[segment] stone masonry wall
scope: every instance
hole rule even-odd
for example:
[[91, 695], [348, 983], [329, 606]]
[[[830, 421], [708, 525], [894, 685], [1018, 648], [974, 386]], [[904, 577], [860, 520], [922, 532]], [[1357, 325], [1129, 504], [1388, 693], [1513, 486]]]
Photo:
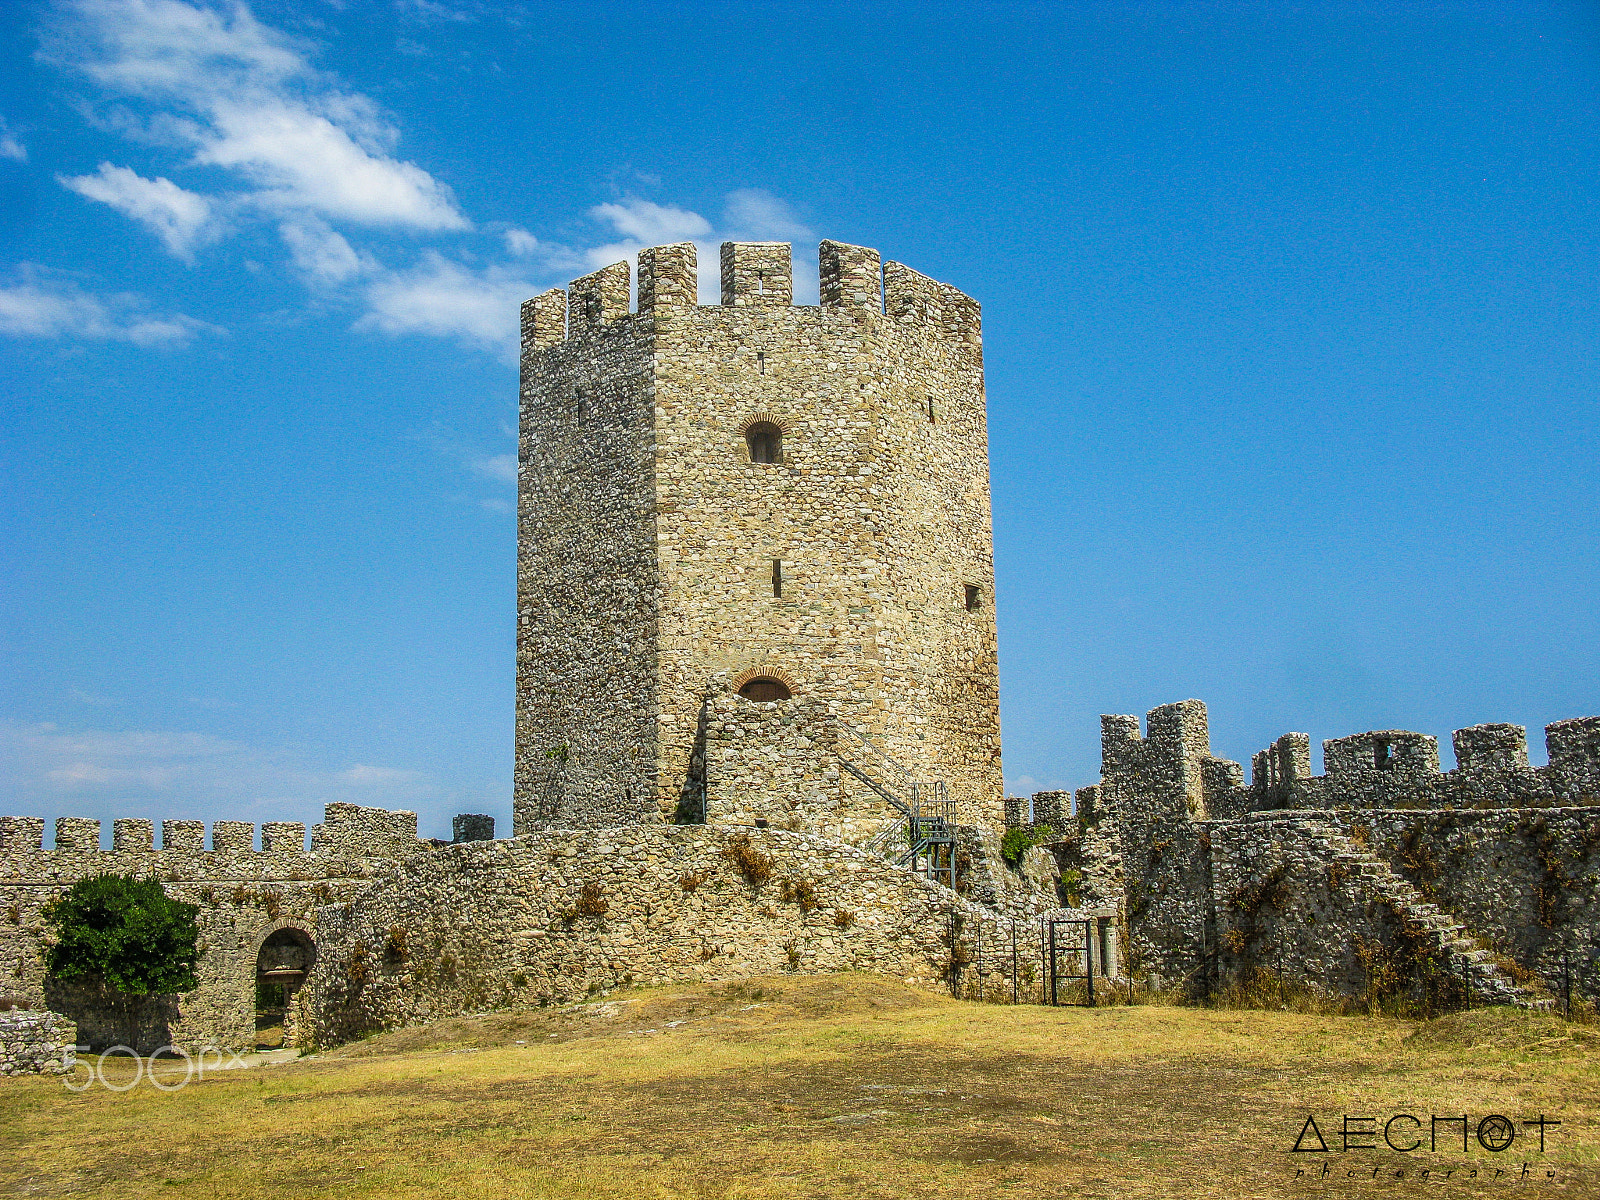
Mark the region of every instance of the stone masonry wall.
[[1254, 970], [1266, 971], [1273, 978], [1333, 994], [1361, 995], [1372, 981], [1372, 956], [1394, 941], [1402, 920], [1364, 875], [1336, 865], [1326, 835], [1325, 814], [1274, 813], [1247, 820], [1208, 823], [1215, 917], [1211, 986], [1246, 981]]
[[1574, 987], [1584, 996], [1600, 997], [1600, 807], [1539, 807], [1522, 809], [1420, 811], [1411, 809], [1342, 814], [1353, 833], [1429, 898], [1502, 953], [1538, 975], [1552, 995], [1562, 987], [1564, 970], [1571, 970]]
[[46, 979], [42, 957], [50, 937], [43, 910], [78, 879], [104, 873], [156, 877], [171, 898], [197, 905], [202, 953], [196, 968], [200, 986], [179, 996], [151, 998], [135, 1040], [143, 1053], [170, 1042], [190, 1046], [247, 1047], [255, 1042], [255, 959], [264, 940], [279, 929], [299, 928], [315, 940], [318, 907], [355, 896], [387, 858], [428, 849], [416, 836], [416, 815], [333, 803], [316, 829], [308, 852], [304, 824], [277, 822], [262, 826], [263, 850], [254, 850], [254, 825], [220, 820], [211, 825], [211, 849], [206, 848], [203, 822], [163, 821], [162, 848], [155, 847], [153, 821], [116, 820], [112, 850], [100, 850], [100, 821], [59, 818], [53, 850], [42, 848], [44, 820], [24, 817], [0, 817], [0, 993], [59, 1010], [77, 1021], [84, 1043], [99, 1047], [128, 1040], [122, 1015], [91, 990]]
[[1205, 708], [1193, 700], [1155, 708], [1147, 716], [1147, 734], [1141, 738], [1137, 716], [1102, 717], [1102, 777], [1097, 796], [1116, 814], [1117, 856], [1125, 882], [1129, 964], [1134, 973], [1148, 977], [1153, 986], [1194, 990], [1207, 960], [1207, 947], [1215, 944], [1209, 861], [1198, 824], [1205, 816], [1204, 789], [1210, 757]]
[[28, 1074], [68, 1074], [73, 1070], [76, 1059], [77, 1029], [72, 1021], [56, 1012], [19, 1009], [0, 1011], [0, 1075], [9, 1076]]
[[[875, 250], [822, 243], [822, 304], [794, 306], [787, 245], [729, 243], [723, 250], [724, 304], [698, 305], [692, 244], [641, 251], [638, 312], [629, 314], [625, 263], [573, 284], [565, 332], [561, 327], [562, 293], [548, 293], [525, 308], [520, 558], [517, 830], [675, 818], [693, 790], [710, 679], [725, 673], [732, 691], [754, 675], [774, 675], [878, 740], [888, 753], [946, 782], [964, 821], [995, 827], [1001, 822], [997, 665], [981, 343], [977, 303], [896, 263], [880, 268]], [[752, 462], [745, 432], [758, 422], [781, 430], [779, 462]], [[586, 381], [595, 396], [585, 410], [571, 396]]]
[[547, 823], [599, 825], [658, 818], [655, 746], [659, 675], [654, 655], [660, 600], [656, 562], [655, 440], [652, 331], [649, 322], [629, 318], [628, 266], [620, 264], [577, 280], [568, 292], [551, 291], [524, 304], [519, 452], [519, 516], [514, 828], [520, 830]]
[[[561, 1003], [619, 983], [726, 979], [793, 971], [866, 970], [891, 974], [921, 986], [947, 988], [978, 958], [978, 940], [989, 963], [1010, 959], [1013, 928], [1009, 918], [864, 852], [803, 833], [684, 825], [541, 832], [510, 841], [463, 844], [396, 864], [353, 900], [324, 909], [319, 918], [320, 959], [309, 985], [321, 1042], [343, 1040], [381, 1029], [516, 1003]], [[1026, 918], [1015, 923], [1023, 962], [1038, 961], [1038, 926]]]

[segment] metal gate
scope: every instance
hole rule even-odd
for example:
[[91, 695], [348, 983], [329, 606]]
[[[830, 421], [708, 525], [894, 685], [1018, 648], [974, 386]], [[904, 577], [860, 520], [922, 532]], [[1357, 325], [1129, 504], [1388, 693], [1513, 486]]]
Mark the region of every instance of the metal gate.
[[[1093, 936], [1094, 918], [1080, 919], [1042, 918], [1041, 923], [1041, 951], [1043, 974], [1043, 1002], [1049, 1005], [1095, 1006], [1094, 940]], [[1066, 982], [1070, 994], [1070, 985], [1080, 979], [1084, 984], [1083, 999], [1062, 998], [1062, 984]]]

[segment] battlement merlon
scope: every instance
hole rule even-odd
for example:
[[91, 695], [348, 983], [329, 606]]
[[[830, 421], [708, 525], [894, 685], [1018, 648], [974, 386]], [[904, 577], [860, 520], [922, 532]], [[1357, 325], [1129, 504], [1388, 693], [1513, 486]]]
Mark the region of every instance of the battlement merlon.
[[1252, 757], [1251, 785], [1258, 790], [1285, 787], [1296, 781], [1310, 778], [1312, 774], [1310, 760], [1310, 739], [1307, 733], [1292, 732], [1281, 735], [1269, 746]]
[[675, 311], [693, 308], [698, 304], [698, 263], [696, 247], [691, 241], [641, 250], [638, 255], [638, 310], [641, 317], [656, 317]]
[[1452, 732], [1452, 743], [1458, 770], [1473, 771], [1510, 771], [1530, 769], [1527, 751], [1525, 726], [1501, 723], [1468, 727]]
[[720, 250], [721, 296], [723, 306], [748, 307], [787, 307], [793, 304], [791, 250], [789, 243], [767, 242], [748, 243], [724, 242]]
[[1546, 726], [1546, 745], [1550, 770], [1566, 791], [1587, 793], [1600, 792], [1600, 716], [1588, 716], [1557, 721]]
[[521, 310], [522, 351], [525, 358], [531, 351], [557, 345], [566, 339], [567, 309], [567, 293], [564, 289], [554, 288], [524, 302]]
[[1432, 736], [1404, 730], [1380, 730], [1356, 734], [1341, 738], [1323, 740], [1324, 773], [1330, 779], [1348, 779], [1379, 772], [1390, 773], [1397, 777], [1414, 778], [1440, 774], [1437, 739]]
[[629, 316], [631, 285], [631, 268], [625, 260], [571, 281], [568, 291], [568, 338], [574, 337]]
[[823, 307], [862, 307], [879, 313], [883, 309], [882, 268], [879, 252], [874, 249], [825, 240], [819, 245], [819, 297]]

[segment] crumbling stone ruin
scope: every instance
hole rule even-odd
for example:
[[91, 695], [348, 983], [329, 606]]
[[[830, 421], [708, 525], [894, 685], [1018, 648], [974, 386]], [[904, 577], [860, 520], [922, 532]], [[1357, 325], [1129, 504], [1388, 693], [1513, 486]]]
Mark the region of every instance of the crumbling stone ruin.
[[[1211, 757], [1205, 705], [1193, 699], [1150, 711], [1143, 736], [1133, 715], [1102, 718], [1102, 782], [1077, 792], [1075, 819], [1062, 817], [1062, 792], [1035, 797], [1034, 820], [1043, 811], [1064, 877], [1092, 903], [1118, 905], [1130, 934], [1133, 969], [1159, 985], [1202, 996], [1263, 974], [1285, 983], [1349, 997], [1401, 996], [1433, 1003], [1506, 1003], [1543, 1006], [1571, 991], [1592, 998], [1600, 984], [1600, 716], [1559, 721], [1546, 727], [1547, 767], [1529, 766], [1523, 727], [1499, 723], [1455, 731], [1456, 769], [1441, 774], [1436, 739], [1408, 731], [1375, 731], [1323, 742], [1324, 776], [1312, 776], [1308, 735], [1290, 732], [1254, 757], [1248, 786], [1239, 764]], [[1008, 824], [1025, 823], [1021, 801], [1008, 805]]]

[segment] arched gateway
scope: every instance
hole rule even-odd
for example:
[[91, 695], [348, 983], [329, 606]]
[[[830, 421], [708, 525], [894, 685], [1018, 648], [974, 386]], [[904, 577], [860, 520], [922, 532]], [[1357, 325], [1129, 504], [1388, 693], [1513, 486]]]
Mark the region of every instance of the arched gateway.
[[257, 952], [255, 983], [255, 1019], [257, 1045], [291, 1047], [299, 1043], [299, 1032], [295, 1009], [295, 994], [304, 983], [316, 961], [316, 945], [307, 932], [297, 927], [285, 926], [267, 933]]

